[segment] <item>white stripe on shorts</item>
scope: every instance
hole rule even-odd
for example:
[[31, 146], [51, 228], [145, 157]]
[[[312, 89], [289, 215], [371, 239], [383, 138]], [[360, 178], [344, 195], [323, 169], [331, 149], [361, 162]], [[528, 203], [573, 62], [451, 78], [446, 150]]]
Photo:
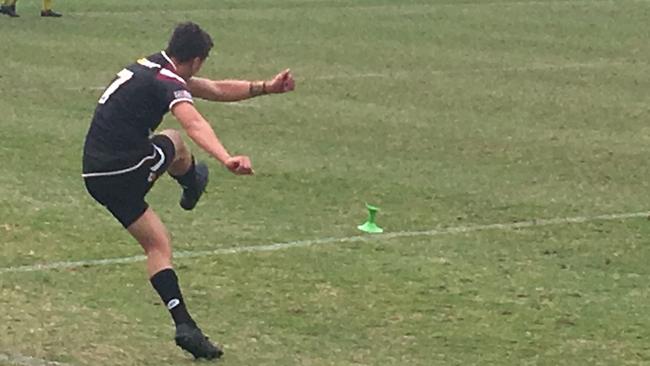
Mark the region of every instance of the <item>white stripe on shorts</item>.
[[134, 171], [141, 167], [145, 162], [155, 158], [157, 152], [161, 155], [161, 160], [151, 167], [151, 171], [154, 171], [160, 168], [165, 162], [165, 155], [162, 149], [156, 145], [152, 143], [154, 150], [153, 154], [145, 157], [139, 162], [135, 165], [131, 167], [119, 170], [113, 171], [104, 172], [86, 173], [82, 174], [83, 178], [111, 176], [119, 175]]

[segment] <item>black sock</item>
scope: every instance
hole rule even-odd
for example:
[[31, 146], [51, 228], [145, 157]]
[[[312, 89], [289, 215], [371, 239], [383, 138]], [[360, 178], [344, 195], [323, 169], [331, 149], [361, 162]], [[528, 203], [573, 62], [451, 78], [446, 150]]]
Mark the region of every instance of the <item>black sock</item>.
[[192, 155], [192, 159], [190, 167], [187, 172], [180, 176], [176, 176], [172, 175], [172, 176], [183, 188], [188, 189], [186, 188], [193, 189], [196, 184], [196, 179], [195, 160]]
[[176, 325], [187, 323], [194, 325], [196, 325], [187, 310], [178, 284], [178, 279], [173, 269], [169, 268], [161, 271], [153, 275], [150, 280], [151, 283], [160, 296], [163, 302], [169, 311]]

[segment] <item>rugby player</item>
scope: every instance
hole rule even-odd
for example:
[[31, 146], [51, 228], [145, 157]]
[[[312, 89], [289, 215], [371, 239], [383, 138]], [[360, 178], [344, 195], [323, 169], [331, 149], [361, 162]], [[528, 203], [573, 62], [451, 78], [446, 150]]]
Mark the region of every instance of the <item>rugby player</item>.
[[121, 70], [100, 97], [85, 141], [83, 153], [83, 176], [86, 188], [92, 197], [106, 208], [137, 241], [144, 249], [150, 281], [169, 311], [176, 327], [175, 343], [196, 358], [214, 359], [222, 356], [222, 350], [209, 341], [188, 312], [172, 263], [172, 248], [169, 234], [158, 216], [144, 198], [158, 178], [166, 172], [181, 185], [180, 206], [186, 210], [193, 210], [208, 184], [209, 169], [206, 163], [196, 161], [177, 130], [169, 129], [154, 133], [168, 110], [176, 118], [189, 138], [231, 172], [238, 175], [252, 175], [253, 169], [249, 157], [244, 155], [232, 156], [222, 144], [210, 125], [193, 104], [194, 97], [215, 101], [236, 101], [273, 93], [284, 93], [294, 89], [294, 78], [289, 70], [282, 71], [269, 81], [213, 80], [196, 77], [213, 46], [212, 38], [196, 24], [189, 22], [176, 27], [165, 50], [139, 60]]

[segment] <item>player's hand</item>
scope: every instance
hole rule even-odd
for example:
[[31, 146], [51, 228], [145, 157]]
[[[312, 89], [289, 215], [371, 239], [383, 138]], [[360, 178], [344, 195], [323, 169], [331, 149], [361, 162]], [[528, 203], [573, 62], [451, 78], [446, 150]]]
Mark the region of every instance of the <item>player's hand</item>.
[[277, 74], [271, 81], [266, 81], [266, 91], [269, 93], [283, 93], [288, 92], [294, 90], [295, 86], [295, 81], [291, 72], [289, 68]]
[[249, 156], [235, 156], [228, 159], [225, 164], [228, 170], [237, 175], [250, 175], [254, 174], [254, 170], [252, 168], [251, 162]]

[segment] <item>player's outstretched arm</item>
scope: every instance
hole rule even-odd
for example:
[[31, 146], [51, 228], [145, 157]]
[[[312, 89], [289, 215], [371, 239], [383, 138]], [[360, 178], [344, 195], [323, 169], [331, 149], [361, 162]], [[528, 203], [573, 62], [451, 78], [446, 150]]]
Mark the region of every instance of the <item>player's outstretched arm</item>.
[[245, 156], [231, 156], [220, 141], [210, 125], [190, 102], [180, 102], [173, 105], [171, 112], [178, 120], [189, 137], [200, 147], [219, 161], [232, 172], [241, 175], [247, 175], [254, 174], [249, 157]]
[[192, 95], [199, 98], [212, 101], [229, 102], [244, 100], [262, 95], [269, 94], [285, 93], [294, 90], [295, 86], [295, 81], [290, 70], [287, 69], [277, 74], [273, 79], [266, 81], [226, 80], [213, 80], [196, 77], [192, 77], [187, 84]]

